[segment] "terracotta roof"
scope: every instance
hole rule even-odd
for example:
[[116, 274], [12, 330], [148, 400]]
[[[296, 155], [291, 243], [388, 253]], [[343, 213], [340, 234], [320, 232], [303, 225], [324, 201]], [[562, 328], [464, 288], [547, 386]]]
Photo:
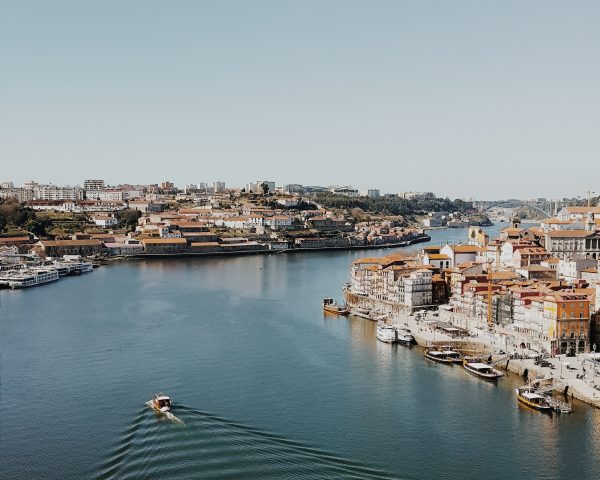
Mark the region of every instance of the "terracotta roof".
[[430, 260], [448, 260], [451, 258], [447, 255], [443, 254], [427, 254]]
[[593, 235], [593, 232], [589, 232], [585, 230], [552, 230], [554, 231], [547, 232], [546, 235], [551, 238], [567, 238], [572, 237], [581, 238]]
[[101, 240], [95, 239], [91, 239], [87, 240], [57, 240], [53, 241], [43, 240], [39, 242], [44, 248], [48, 247], [52, 247], [83, 246], [97, 246], [102, 244]]
[[476, 253], [480, 251], [480, 247], [479, 246], [469, 245], [451, 245], [452, 250], [456, 253]]

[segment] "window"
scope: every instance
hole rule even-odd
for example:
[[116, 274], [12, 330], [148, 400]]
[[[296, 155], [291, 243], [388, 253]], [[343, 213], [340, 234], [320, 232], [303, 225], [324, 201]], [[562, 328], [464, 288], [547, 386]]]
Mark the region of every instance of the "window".
[[562, 318], [565, 319], [566, 317], [566, 312], [563, 311], [562, 314]]

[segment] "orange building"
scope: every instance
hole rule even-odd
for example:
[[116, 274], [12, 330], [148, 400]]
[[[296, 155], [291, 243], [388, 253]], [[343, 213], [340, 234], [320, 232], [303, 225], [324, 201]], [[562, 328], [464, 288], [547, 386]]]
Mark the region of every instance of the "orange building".
[[551, 342], [551, 346], [553, 354], [564, 354], [570, 351], [580, 353], [588, 352], [590, 344], [590, 301], [587, 295], [570, 291], [560, 291], [545, 297], [544, 302], [544, 318], [546, 325], [548, 338]]

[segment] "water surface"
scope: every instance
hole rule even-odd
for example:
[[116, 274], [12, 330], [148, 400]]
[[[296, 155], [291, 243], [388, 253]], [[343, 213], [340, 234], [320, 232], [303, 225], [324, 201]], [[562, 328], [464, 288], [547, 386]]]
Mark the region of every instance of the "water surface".
[[[515, 379], [504, 379], [498, 386], [479, 380], [459, 368], [427, 363], [420, 350], [377, 343], [372, 321], [323, 316], [320, 303], [323, 296], [341, 296], [340, 288], [348, 278], [348, 266], [354, 258], [379, 252], [341, 251], [282, 255], [124, 262], [100, 268], [91, 273], [27, 291], [0, 291], [0, 446], [0, 479], [271, 478], [466, 478], [594, 478], [600, 466], [599, 412], [577, 402], [572, 416], [549, 417], [519, 408], [512, 393]], [[158, 390], [166, 390], [175, 402], [174, 412], [184, 424], [158, 417], [143, 404]], [[435, 242], [463, 239], [464, 230], [431, 232]]]

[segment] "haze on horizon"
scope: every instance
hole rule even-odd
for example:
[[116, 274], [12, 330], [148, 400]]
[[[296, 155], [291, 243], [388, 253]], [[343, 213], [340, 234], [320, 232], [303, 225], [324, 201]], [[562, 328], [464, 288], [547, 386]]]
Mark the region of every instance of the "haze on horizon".
[[30, 179], [59, 184], [81, 184], [85, 178], [104, 178], [110, 183], [155, 183], [168, 179], [179, 185], [217, 180], [239, 186], [256, 179], [311, 185], [350, 184], [357, 188], [378, 188], [383, 192], [432, 191], [441, 196], [488, 198], [585, 196], [600, 172], [599, 149], [600, 65], [596, 60], [600, 46], [600, 3], [591, 1], [332, 1], [283, 2], [272, 0], [212, 2], [192, 1], [0, 1], [0, 181], [11, 180], [18, 184]]

